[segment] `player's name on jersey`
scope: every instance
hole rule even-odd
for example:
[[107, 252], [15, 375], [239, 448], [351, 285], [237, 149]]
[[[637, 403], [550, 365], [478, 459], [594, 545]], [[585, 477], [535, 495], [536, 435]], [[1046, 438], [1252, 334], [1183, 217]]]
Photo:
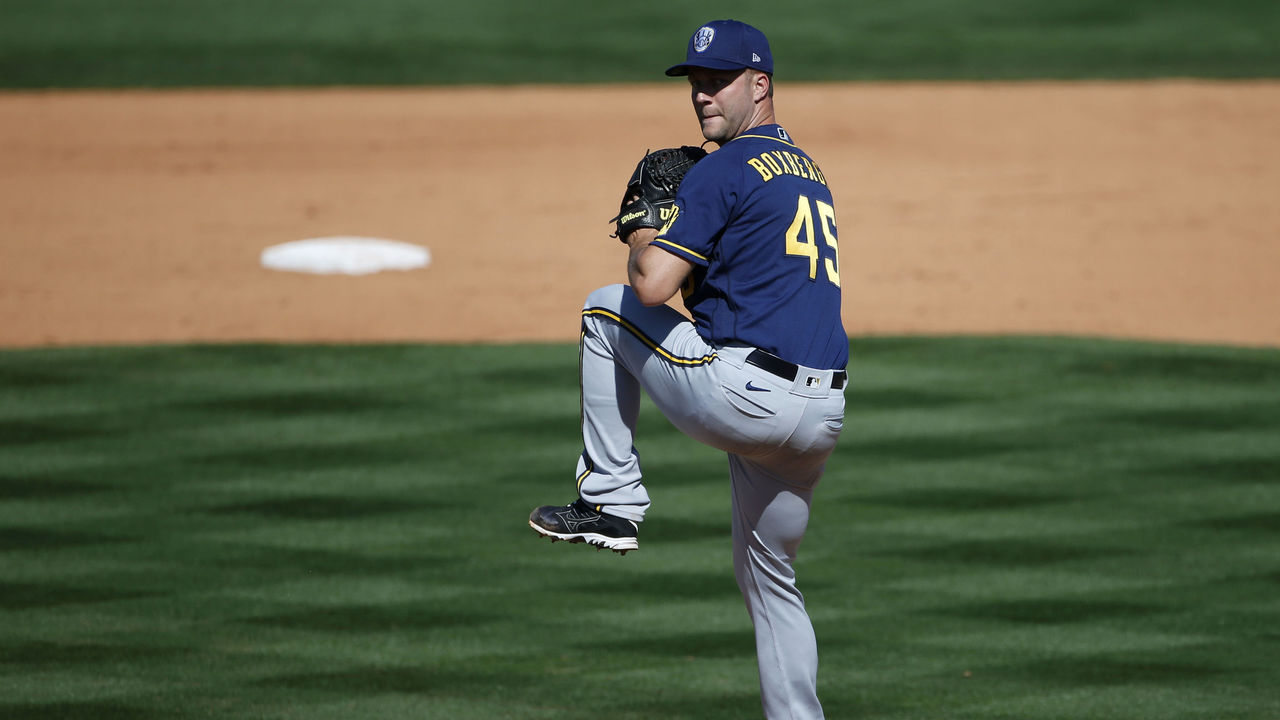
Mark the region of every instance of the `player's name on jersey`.
[[749, 158], [746, 162], [757, 171], [765, 182], [782, 175], [790, 175], [797, 176], [826, 185], [825, 177], [819, 168], [810, 159], [788, 151], [767, 151], [756, 157]]

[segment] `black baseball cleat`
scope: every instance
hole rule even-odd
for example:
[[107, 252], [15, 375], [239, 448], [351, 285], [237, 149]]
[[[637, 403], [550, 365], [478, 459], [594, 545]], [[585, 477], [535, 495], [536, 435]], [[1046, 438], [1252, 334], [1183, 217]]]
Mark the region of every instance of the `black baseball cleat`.
[[529, 524], [538, 534], [552, 538], [553, 542], [562, 540], [572, 543], [585, 543], [601, 548], [606, 548], [622, 554], [638, 548], [638, 525], [633, 521], [600, 512], [580, 498], [573, 503], [563, 506], [543, 506], [536, 509], [530, 515]]

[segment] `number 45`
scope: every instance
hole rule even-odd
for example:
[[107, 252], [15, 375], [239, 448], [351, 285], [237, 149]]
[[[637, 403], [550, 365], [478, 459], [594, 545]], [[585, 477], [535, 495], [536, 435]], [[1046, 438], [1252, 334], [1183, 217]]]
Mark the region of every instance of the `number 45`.
[[820, 250], [814, 230], [815, 225], [812, 207], [816, 205], [819, 224], [826, 245], [832, 249], [832, 257], [824, 258], [824, 267], [828, 280], [836, 286], [841, 286], [838, 270], [838, 243], [835, 230], [835, 215], [833, 206], [820, 200], [811, 203], [807, 196], [799, 195], [796, 215], [786, 234], [786, 254], [807, 257], [809, 261], [809, 279], [816, 280]]

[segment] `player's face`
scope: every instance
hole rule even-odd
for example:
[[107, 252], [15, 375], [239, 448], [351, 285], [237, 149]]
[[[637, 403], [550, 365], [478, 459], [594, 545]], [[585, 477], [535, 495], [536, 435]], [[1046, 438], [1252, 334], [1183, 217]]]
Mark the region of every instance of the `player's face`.
[[750, 129], [755, 110], [753, 91], [755, 73], [745, 69], [733, 70], [719, 70], [690, 67], [688, 77], [691, 88], [692, 102], [700, 123], [703, 136], [707, 140], [722, 144]]

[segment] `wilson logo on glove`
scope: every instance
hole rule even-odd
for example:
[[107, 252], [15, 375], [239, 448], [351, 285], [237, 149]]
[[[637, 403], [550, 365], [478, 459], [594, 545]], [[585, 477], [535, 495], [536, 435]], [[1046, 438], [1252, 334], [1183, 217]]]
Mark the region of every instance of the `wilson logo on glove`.
[[644, 228], [660, 229], [674, 217], [674, 202], [679, 186], [690, 169], [708, 154], [702, 148], [693, 146], [683, 146], [649, 152], [640, 160], [628, 182], [619, 214], [609, 221], [616, 224], [616, 232], [611, 235], [625, 243], [628, 236], [637, 229]]

